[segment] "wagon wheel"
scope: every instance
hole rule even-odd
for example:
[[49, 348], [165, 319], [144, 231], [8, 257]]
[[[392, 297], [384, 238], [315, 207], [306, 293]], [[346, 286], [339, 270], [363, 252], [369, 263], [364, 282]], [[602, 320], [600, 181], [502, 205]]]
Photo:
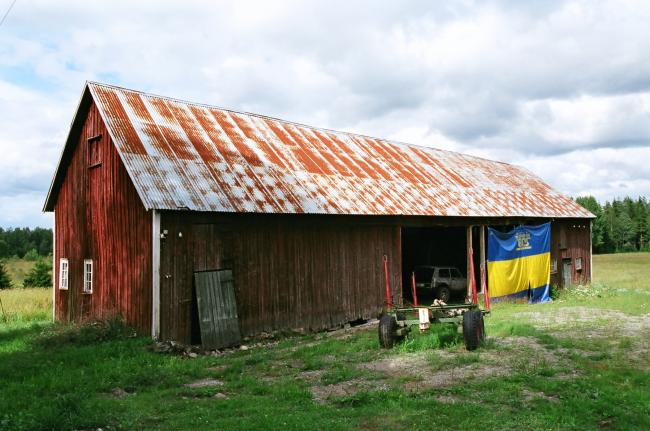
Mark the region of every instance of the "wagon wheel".
[[394, 316], [390, 315], [383, 315], [380, 320], [379, 325], [378, 331], [379, 335], [379, 340], [381, 347], [386, 348], [392, 348], [397, 340], [397, 322]]
[[464, 342], [467, 350], [472, 351], [479, 347], [484, 341], [485, 337], [483, 313], [479, 310], [468, 310], [463, 315], [463, 332]]
[[442, 285], [438, 287], [437, 291], [437, 295], [436, 295], [438, 299], [446, 303], [448, 303], [450, 299], [451, 295], [451, 292], [448, 286], [444, 285]]

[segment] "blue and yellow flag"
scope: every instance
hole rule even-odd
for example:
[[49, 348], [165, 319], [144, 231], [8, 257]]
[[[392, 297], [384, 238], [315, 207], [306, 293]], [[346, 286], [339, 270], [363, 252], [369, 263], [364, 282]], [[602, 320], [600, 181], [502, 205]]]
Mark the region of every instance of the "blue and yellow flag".
[[488, 229], [488, 290], [491, 298], [497, 299], [506, 298], [529, 298], [529, 302], [545, 302], [550, 300], [549, 294], [550, 280], [550, 222], [537, 226], [520, 226], [509, 232], [503, 233], [491, 228]]

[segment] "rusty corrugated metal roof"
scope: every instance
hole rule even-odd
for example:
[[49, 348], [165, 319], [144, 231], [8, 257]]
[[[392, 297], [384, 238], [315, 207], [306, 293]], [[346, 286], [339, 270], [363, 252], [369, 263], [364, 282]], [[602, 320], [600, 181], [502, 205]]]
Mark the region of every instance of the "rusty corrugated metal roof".
[[548, 185], [525, 168], [448, 151], [393, 142], [376, 138], [306, 126], [286, 121], [158, 96], [97, 83], [89, 83], [88, 88], [105, 121], [111, 135], [146, 209], [187, 209], [199, 211], [277, 213], [459, 216], [492, 217], [591, 217], [590, 213]]

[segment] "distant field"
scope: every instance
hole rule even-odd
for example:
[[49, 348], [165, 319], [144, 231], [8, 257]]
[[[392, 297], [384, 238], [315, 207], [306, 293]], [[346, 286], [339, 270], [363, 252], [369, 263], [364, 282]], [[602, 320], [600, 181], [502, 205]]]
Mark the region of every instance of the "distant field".
[[498, 304], [486, 320], [487, 344], [477, 351], [467, 353], [454, 327], [438, 327], [421, 334], [416, 331], [393, 350], [379, 349], [375, 328], [287, 337], [219, 355], [186, 356], [151, 352], [152, 341], [146, 337], [135, 337], [116, 322], [78, 328], [50, 324], [50, 289], [14, 289], [0, 294], [11, 321], [0, 325], [0, 430], [63, 430], [84, 429], [125, 430], [271, 429], [292, 430], [428, 430], [432, 429], [531, 430], [650, 430], [650, 253], [594, 256], [594, 285], [561, 291], [558, 301], [541, 305]]
[[593, 281], [596, 283], [603, 283], [612, 285], [617, 288], [638, 289], [650, 289], [650, 253], [645, 252], [643, 253], [636, 253], [593, 255], [593, 262], [594, 268]]
[[[36, 261], [29, 261], [22, 259], [16, 258], [12, 258], [4, 259], [3, 261], [8, 272], [12, 280], [14, 287], [23, 287], [23, 282], [25, 277], [36, 263]], [[43, 259], [48, 259], [46, 258], [40, 258]]]

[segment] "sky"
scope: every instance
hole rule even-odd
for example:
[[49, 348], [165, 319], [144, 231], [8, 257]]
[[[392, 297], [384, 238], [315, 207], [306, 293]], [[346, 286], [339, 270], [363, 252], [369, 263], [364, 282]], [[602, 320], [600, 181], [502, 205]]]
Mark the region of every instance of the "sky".
[[[401, 1], [182, 1], [58, 1], [17, 0], [0, 28], [0, 226], [52, 226], [52, 214], [42, 214], [42, 207], [86, 79], [233, 109], [258, 113], [307, 124], [451, 150], [525, 166], [567, 196], [592, 195], [602, 202], [626, 195], [650, 197], [650, 1]], [[0, 0], [0, 19], [13, 1]]]

